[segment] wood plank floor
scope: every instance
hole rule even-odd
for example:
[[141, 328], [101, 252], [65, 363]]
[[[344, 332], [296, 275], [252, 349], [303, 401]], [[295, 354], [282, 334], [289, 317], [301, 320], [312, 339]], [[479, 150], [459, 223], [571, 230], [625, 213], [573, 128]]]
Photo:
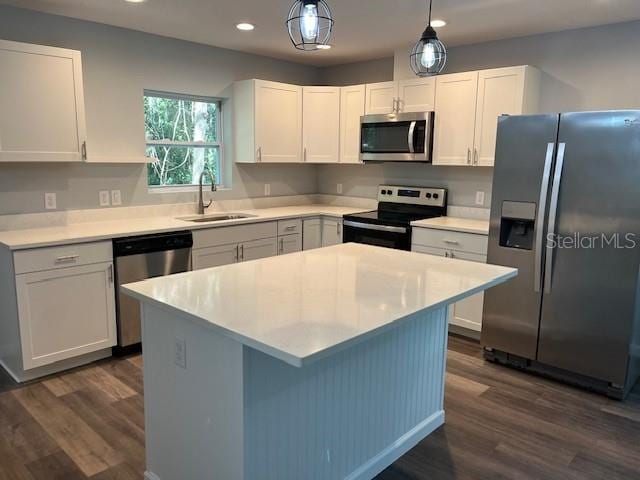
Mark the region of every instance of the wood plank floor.
[[[640, 479], [640, 392], [636, 391], [622, 403], [533, 376], [484, 362], [478, 343], [450, 336], [446, 398], [446, 424], [380, 475], [377, 480], [441, 479]], [[72, 480], [79, 479], [114, 480], [141, 479], [144, 469], [144, 426], [142, 392], [142, 357], [136, 356], [106, 361], [18, 388], [5, 379], [0, 385], [5, 391], [0, 394], [0, 479], [25, 480]]]

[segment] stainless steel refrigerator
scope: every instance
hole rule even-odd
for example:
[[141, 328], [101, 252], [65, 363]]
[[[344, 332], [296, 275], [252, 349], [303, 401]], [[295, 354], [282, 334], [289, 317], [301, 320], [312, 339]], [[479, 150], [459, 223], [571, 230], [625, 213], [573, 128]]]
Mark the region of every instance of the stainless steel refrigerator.
[[504, 116], [499, 119], [493, 186], [488, 255], [488, 262], [519, 268], [518, 278], [485, 292], [482, 337], [485, 359], [529, 370], [602, 392], [614, 398], [623, 398], [640, 375], [640, 281], [640, 111], [606, 111], [526, 116]]

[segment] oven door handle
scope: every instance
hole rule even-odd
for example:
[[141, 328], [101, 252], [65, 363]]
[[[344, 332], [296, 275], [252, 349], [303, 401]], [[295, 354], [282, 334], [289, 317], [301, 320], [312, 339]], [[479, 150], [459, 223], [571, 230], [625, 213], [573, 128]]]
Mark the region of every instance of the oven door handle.
[[369, 230], [382, 231], [386, 232], [399, 233], [407, 233], [407, 228], [394, 226], [373, 224], [352, 221], [348, 220], [343, 220], [343, 226]]
[[414, 134], [416, 125], [416, 121], [412, 121], [409, 128], [408, 133], [408, 143], [409, 153], [415, 153], [414, 144]]

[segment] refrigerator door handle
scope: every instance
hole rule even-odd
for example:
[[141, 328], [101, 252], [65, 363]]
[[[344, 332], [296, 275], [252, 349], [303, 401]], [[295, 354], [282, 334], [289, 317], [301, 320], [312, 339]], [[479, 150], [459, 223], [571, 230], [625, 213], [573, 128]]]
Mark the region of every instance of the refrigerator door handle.
[[550, 180], [551, 168], [553, 160], [553, 155], [555, 147], [555, 143], [548, 143], [543, 171], [541, 186], [536, 219], [535, 244], [534, 277], [534, 292], [540, 292], [542, 288], [542, 263], [544, 228], [543, 224]]
[[559, 143], [551, 196], [548, 222], [547, 235], [548, 233], [546, 252], [545, 278], [544, 293], [551, 293], [552, 283], [553, 256], [554, 250], [553, 243], [549, 242], [549, 238], [553, 238], [555, 234], [558, 200], [563, 168], [566, 143]]

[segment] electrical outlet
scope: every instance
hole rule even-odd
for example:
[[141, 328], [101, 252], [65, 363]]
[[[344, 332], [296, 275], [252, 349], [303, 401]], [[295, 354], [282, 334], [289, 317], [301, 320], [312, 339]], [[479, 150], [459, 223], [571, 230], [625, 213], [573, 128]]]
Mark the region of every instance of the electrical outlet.
[[266, 196], [270, 196], [271, 194], [271, 188], [270, 184], [265, 184], [264, 187], [264, 195]]
[[121, 191], [119, 190], [112, 190], [111, 193], [111, 204], [114, 206], [120, 206], [122, 203], [121, 195]]
[[483, 191], [477, 191], [476, 193], [475, 204], [478, 205], [483, 206], [485, 202], [485, 192]]
[[110, 206], [110, 192], [108, 191], [100, 191], [99, 194], [99, 204], [101, 207], [105, 207]]
[[336, 188], [337, 194], [342, 194], [343, 192], [343, 185], [342, 183], [338, 183]]
[[187, 362], [186, 357], [186, 342], [184, 339], [176, 337], [174, 345], [174, 363], [178, 366], [184, 369], [187, 367], [186, 362]]
[[45, 209], [50, 210], [55, 209], [57, 208], [57, 204], [56, 193], [45, 193], [44, 198], [45, 205]]

